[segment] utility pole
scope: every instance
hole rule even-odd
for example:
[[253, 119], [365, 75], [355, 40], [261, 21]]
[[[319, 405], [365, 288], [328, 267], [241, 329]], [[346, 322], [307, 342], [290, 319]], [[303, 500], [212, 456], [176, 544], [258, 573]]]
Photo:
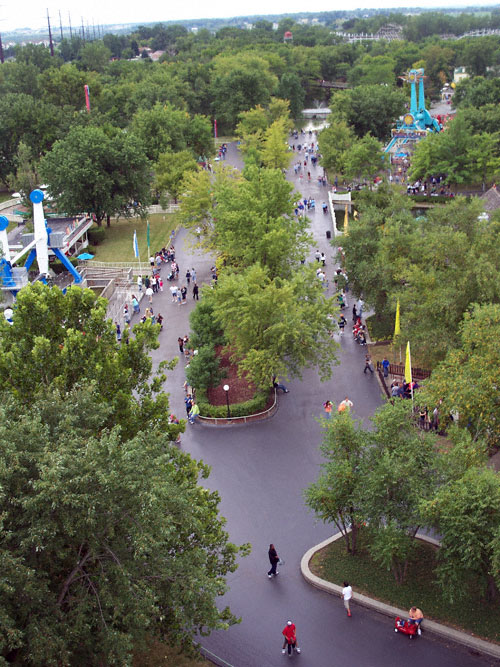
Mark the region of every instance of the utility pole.
[[96, 31], [95, 26], [94, 19], [92, 20], [93, 30], [93, 35], [95, 41], [96, 38]]
[[61, 42], [63, 39], [63, 30], [62, 26], [61, 11], [59, 10], [60, 28]]
[[50, 23], [49, 11], [47, 7], [47, 19], [48, 23], [49, 39], [50, 50], [51, 56], [54, 56], [54, 48]]
[[82, 38], [85, 43], [85, 34], [84, 21], [82, 16], [81, 18], [81, 22]]
[[4, 64], [4, 57], [3, 46], [1, 36], [0, 34], [0, 63], [3, 64]]
[[72, 32], [71, 17], [69, 11], [68, 13], [68, 17], [70, 33], [70, 39], [72, 40], [73, 37]]

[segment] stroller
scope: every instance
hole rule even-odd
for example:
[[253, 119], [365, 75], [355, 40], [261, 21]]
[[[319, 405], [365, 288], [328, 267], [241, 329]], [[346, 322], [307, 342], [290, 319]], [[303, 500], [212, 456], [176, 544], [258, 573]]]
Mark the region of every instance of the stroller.
[[397, 616], [395, 620], [395, 625], [394, 629], [396, 633], [400, 632], [400, 633], [408, 635], [410, 640], [414, 638], [414, 637], [419, 636], [421, 632], [419, 624], [410, 622], [408, 620], [404, 620]]

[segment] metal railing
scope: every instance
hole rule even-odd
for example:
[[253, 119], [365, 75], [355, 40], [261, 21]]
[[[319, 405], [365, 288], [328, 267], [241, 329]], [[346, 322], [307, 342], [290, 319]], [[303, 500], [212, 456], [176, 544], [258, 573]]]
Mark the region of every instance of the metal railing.
[[261, 421], [269, 418], [273, 416], [277, 410], [278, 406], [277, 397], [277, 391], [275, 388], [274, 393], [274, 400], [272, 406], [261, 412], [250, 415], [235, 417], [227, 417], [223, 418], [207, 417], [200, 414], [198, 418], [199, 422], [207, 425], [224, 426], [234, 424], [245, 424], [254, 421]]

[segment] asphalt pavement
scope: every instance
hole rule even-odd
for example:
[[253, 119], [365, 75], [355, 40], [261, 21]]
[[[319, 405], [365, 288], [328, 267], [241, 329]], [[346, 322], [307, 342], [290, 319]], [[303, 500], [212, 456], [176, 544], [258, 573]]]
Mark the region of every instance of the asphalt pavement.
[[[395, 633], [390, 619], [354, 604], [352, 618], [346, 616], [342, 601], [308, 585], [300, 574], [300, 559], [306, 551], [335, 532], [335, 527], [318, 522], [304, 505], [303, 491], [318, 475], [322, 458], [320, 454], [322, 405], [327, 398], [337, 404], [347, 395], [353, 402], [353, 415], [368, 424], [373, 411], [384, 402], [375, 376], [363, 374], [365, 349], [354, 344], [349, 325], [340, 341], [339, 364], [334, 367], [332, 379], [321, 384], [316, 371], [306, 370], [302, 379], [287, 383], [291, 393], [279, 396], [279, 410], [271, 420], [246, 426], [210, 427], [199, 424], [188, 425], [180, 446], [212, 467], [212, 474], [203, 483], [221, 494], [220, 512], [227, 520], [227, 529], [231, 540], [236, 543], [251, 542], [253, 552], [241, 561], [238, 570], [228, 577], [230, 591], [220, 599], [220, 606], [229, 605], [234, 613], [242, 619], [240, 624], [200, 640], [202, 645], [218, 658], [218, 664], [240, 667], [276, 667], [289, 659], [281, 654], [282, 630], [289, 618], [296, 623], [298, 640], [303, 652], [292, 659], [303, 666], [325, 667], [348, 664], [354, 667], [422, 667], [474, 667], [497, 664], [459, 646], [440, 641], [427, 634], [416, 642]], [[154, 363], [178, 356], [177, 337], [189, 332], [188, 316], [194, 305], [190, 289], [186, 307], [172, 304], [167, 282], [162, 293], [154, 296], [153, 307], [165, 317], [159, 349], [153, 352]], [[310, 262], [317, 247], [327, 255], [327, 276], [330, 282], [336, 267], [334, 248], [326, 239], [326, 230], [331, 228], [331, 219], [322, 213], [321, 202], [327, 199], [325, 188], [312, 178], [311, 182], [294, 176], [293, 163], [288, 176], [302, 196], [315, 196], [317, 208], [308, 214], [316, 244], [311, 251]], [[196, 249], [191, 233], [181, 229], [175, 241], [177, 260], [183, 277], [188, 266], [196, 269], [199, 283], [207, 281], [213, 260]], [[168, 376], [166, 385], [172, 411], [184, 417], [184, 364], [182, 360]], [[284, 563], [277, 578], [269, 580], [267, 550], [272, 541]], [[235, 145], [230, 144], [226, 161], [239, 167], [241, 161]], [[310, 174], [319, 174], [322, 168], [316, 167]], [[349, 324], [352, 301], [346, 314]]]

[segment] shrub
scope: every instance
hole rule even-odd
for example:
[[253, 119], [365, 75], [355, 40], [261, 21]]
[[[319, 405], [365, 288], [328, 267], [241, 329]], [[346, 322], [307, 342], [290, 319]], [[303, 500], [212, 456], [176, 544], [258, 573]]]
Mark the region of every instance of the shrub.
[[[236, 404], [230, 404], [230, 411], [231, 417], [241, 417], [261, 412], [265, 409], [269, 396], [269, 390], [257, 392], [252, 399]], [[209, 404], [205, 391], [197, 391], [197, 395], [196, 399], [202, 416], [219, 418], [223, 418], [227, 417], [227, 405], [215, 405]]]
[[106, 236], [106, 231], [102, 228], [91, 228], [88, 232], [88, 239], [90, 244], [95, 246], [104, 241]]
[[213, 314], [213, 306], [209, 295], [205, 295], [203, 300], [199, 302], [194, 310], [190, 313], [191, 344], [196, 348], [207, 346], [213, 347], [224, 344], [225, 340], [219, 324], [215, 320]]
[[209, 345], [204, 345], [198, 349], [198, 354], [192, 358], [189, 365], [186, 369], [186, 375], [188, 383], [197, 389], [205, 390], [210, 387], [219, 383], [223, 376], [220, 367], [220, 363], [218, 357], [216, 356], [214, 347]]

